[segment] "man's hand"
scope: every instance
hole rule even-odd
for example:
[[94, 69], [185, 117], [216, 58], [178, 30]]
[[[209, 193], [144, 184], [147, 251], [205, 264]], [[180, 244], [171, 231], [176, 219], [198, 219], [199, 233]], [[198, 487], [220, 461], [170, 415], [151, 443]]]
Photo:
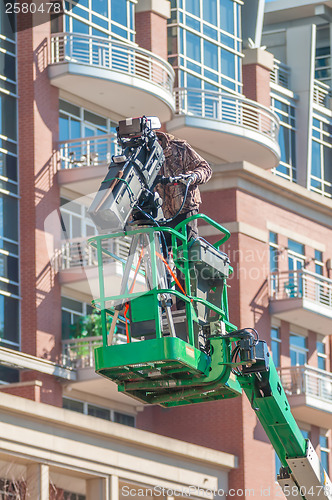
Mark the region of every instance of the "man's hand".
[[186, 174], [182, 174], [181, 177], [182, 177], [181, 182], [185, 183], [186, 184], [190, 183], [191, 184], [196, 184], [198, 179], [198, 175], [197, 174], [193, 172], [190, 172]]

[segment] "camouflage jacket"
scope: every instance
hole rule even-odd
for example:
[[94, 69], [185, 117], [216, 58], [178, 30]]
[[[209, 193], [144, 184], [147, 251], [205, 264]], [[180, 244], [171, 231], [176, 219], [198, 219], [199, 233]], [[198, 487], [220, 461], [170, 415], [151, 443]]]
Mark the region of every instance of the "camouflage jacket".
[[[177, 139], [172, 135], [161, 132], [157, 132], [158, 138], [163, 148], [165, 159], [164, 165], [161, 169], [160, 174], [166, 176], [176, 176], [180, 174], [184, 174], [193, 173], [197, 174], [198, 179], [196, 184], [190, 186], [184, 206], [181, 213], [185, 213], [194, 210], [198, 210], [201, 199], [200, 193], [197, 184], [204, 184], [211, 178], [212, 170], [209, 164], [197, 153], [193, 149], [185, 140]], [[163, 200], [162, 210], [165, 218], [169, 218], [175, 215], [181, 206], [185, 192], [186, 185], [182, 183], [176, 184], [165, 184], [167, 185], [158, 184], [155, 189]]]

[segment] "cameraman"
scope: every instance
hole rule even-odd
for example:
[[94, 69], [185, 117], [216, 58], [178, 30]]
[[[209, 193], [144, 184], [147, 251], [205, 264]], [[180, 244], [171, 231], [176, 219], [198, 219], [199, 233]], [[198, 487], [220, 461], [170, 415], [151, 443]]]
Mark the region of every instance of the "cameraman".
[[[199, 206], [201, 202], [201, 198], [198, 185], [206, 183], [210, 179], [212, 174], [212, 170], [209, 164], [197, 153], [193, 149], [185, 140], [177, 139], [173, 135], [158, 131], [156, 134], [164, 152], [165, 161], [160, 174], [166, 177], [174, 177], [182, 175], [191, 177], [191, 184], [183, 207], [180, 213], [176, 215], [180, 209], [184, 199], [187, 181], [174, 184], [157, 184], [155, 189], [158, 193], [163, 201], [162, 209], [165, 219], [172, 219], [175, 215], [177, 216], [166, 225], [172, 228], [187, 218], [199, 212]], [[192, 238], [198, 238], [197, 219], [188, 223], [187, 228], [188, 240]], [[171, 239], [170, 235], [166, 233], [167, 246], [171, 247]]]

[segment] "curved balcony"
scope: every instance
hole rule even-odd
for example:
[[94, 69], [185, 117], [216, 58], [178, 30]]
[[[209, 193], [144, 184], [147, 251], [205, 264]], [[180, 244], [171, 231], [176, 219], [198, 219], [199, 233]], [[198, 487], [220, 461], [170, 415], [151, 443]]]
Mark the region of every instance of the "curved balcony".
[[310, 329], [323, 335], [330, 335], [332, 330], [332, 280], [308, 271], [304, 269], [299, 270], [271, 273], [270, 278], [270, 290], [269, 292], [270, 302], [269, 306], [270, 314], [280, 319], [307, 329]]
[[297, 366], [279, 368], [278, 370], [281, 381], [290, 403], [293, 415], [298, 419], [324, 428], [330, 427], [332, 408], [332, 374], [326, 371], [311, 367], [307, 365]]
[[58, 142], [55, 157], [58, 184], [67, 188], [81, 196], [90, 194], [98, 191], [101, 182], [104, 178], [107, 172], [107, 168], [111, 160], [112, 155], [119, 153], [118, 148], [116, 134], [105, 134], [105, 135], [86, 137], [63, 141]]
[[93, 36], [71, 33], [58, 33], [51, 36], [51, 61], [49, 67], [49, 78], [54, 86], [72, 93], [74, 88], [75, 95], [109, 110], [123, 117], [146, 115], [157, 115], [162, 122], [169, 120], [174, 112], [174, 98], [172, 94], [174, 78], [174, 72], [171, 66], [160, 57], [146, 50], [121, 42]]
[[280, 155], [280, 149], [278, 143], [279, 119], [274, 113], [264, 106], [243, 97], [221, 92], [207, 91], [199, 89], [185, 89], [181, 88], [175, 90], [176, 106], [176, 117], [167, 126], [168, 131], [186, 140], [193, 146], [227, 163], [242, 161], [247, 161], [266, 169], [270, 169], [279, 165]]

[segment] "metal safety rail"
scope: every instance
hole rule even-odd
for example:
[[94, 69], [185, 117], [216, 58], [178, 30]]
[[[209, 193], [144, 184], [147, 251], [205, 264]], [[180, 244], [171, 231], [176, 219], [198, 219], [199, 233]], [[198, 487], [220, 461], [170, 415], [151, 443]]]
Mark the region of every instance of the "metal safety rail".
[[104, 164], [110, 164], [112, 155], [119, 153], [118, 148], [116, 134], [113, 134], [106, 134], [98, 136], [94, 136], [68, 140], [58, 142], [57, 169], [70, 169], [78, 167], [94, 166]]
[[271, 72], [270, 77], [271, 82], [275, 84], [283, 87], [289, 89], [290, 68], [286, 65], [277, 59], [274, 59], [274, 63], [273, 68]]
[[278, 300], [294, 298], [303, 298], [314, 302], [317, 304], [332, 308], [332, 280], [306, 270], [302, 269], [298, 270], [270, 273], [270, 299], [274, 300]]
[[[98, 266], [98, 261], [97, 252], [95, 248], [88, 244], [88, 238], [75, 238], [64, 241], [59, 251], [55, 253], [53, 260], [53, 266], [56, 272], [63, 270], [83, 267]], [[119, 259], [125, 259], [128, 253], [130, 241], [125, 237], [120, 238], [110, 239], [108, 242], [108, 251], [112, 254], [116, 255]]]
[[[65, 340], [62, 340], [62, 346], [61, 365], [64, 366], [76, 369], [81, 368], [94, 368], [94, 349], [102, 345], [102, 335], [96, 336], [77, 338]], [[126, 336], [122, 334], [116, 333], [114, 335], [114, 344], [121, 344], [126, 343]]]
[[331, 96], [331, 90], [330, 86], [316, 79], [314, 80], [313, 93], [313, 101], [314, 103], [324, 107], [329, 107], [330, 100]]
[[276, 114], [265, 107], [244, 97], [227, 93], [197, 89], [177, 88], [175, 91], [176, 113], [180, 115], [184, 114], [207, 119], [216, 120], [240, 126], [253, 131], [259, 132], [270, 137], [274, 140], [277, 140], [279, 128], [279, 120]]
[[326, 371], [311, 367], [307, 365], [295, 366], [278, 368], [278, 372], [284, 389], [287, 395], [288, 396], [304, 394], [320, 399], [327, 403], [332, 404], [332, 374]]
[[70, 62], [74, 62], [111, 70], [142, 79], [159, 86], [171, 93], [173, 88], [174, 78], [174, 71], [170, 64], [157, 55], [133, 45], [126, 43], [94, 36], [72, 33], [58, 33], [51, 36], [51, 64]]

